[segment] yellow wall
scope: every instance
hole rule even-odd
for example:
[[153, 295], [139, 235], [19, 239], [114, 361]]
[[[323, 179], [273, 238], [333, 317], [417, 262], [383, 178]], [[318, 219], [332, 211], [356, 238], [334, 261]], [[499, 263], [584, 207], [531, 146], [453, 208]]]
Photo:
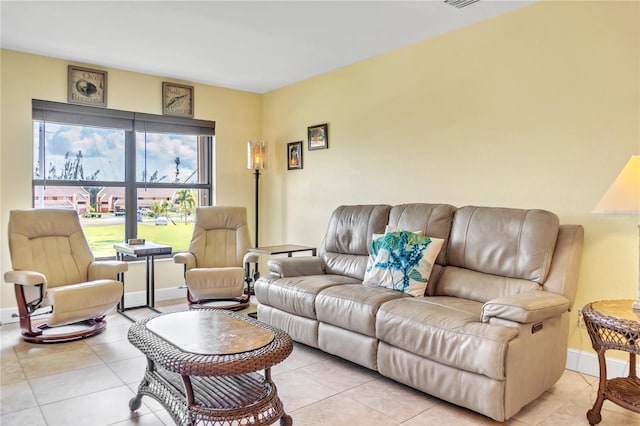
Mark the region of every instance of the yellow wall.
[[[246, 139], [260, 136], [269, 141], [269, 167], [261, 178], [261, 244], [297, 243], [319, 246], [331, 211], [339, 204], [425, 202], [550, 209], [559, 215], [562, 223], [579, 223], [585, 226], [586, 241], [576, 308], [590, 301], [608, 298], [635, 298], [638, 278], [638, 217], [594, 215], [590, 212], [630, 156], [640, 152], [640, 4], [633, 2], [543, 2], [265, 94], [258, 95], [196, 84], [195, 117], [217, 121], [217, 203], [245, 205], [253, 218], [253, 176], [244, 168]], [[2, 50], [0, 172], [0, 229], [6, 230], [7, 210], [31, 205], [31, 98], [66, 102], [66, 62]], [[160, 86], [162, 78], [109, 69], [109, 107], [160, 114]], [[306, 126], [329, 122], [329, 150], [306, 151]], [[286, 142], [304, 140], [304, 170], [286, 171]], [[591, 350], [585, 334], [572, 330], [570, 347]], [[2, 307], [14, 305], [12, 289], [2, 285]], [[5, 233], [1, 234], [2, 271], [9, 267]], [[170, 265], [163, 265], [159, 286], [167, 285], [164, 272]], [[571, 317], [575, 329], [577, 315]]]
[[[31, 119], [31, 100], [38, 99], [61, 102], [67, 102], [67, 61], [1, 49], [1, 79], [0, 200], [1, 244], [0, 249], [2, 272], [11, 269], [6, 234], [9, 209], [28, 208], [32, 205], [31, 184], [33, 165]], [[216, 120], [216, 158], [221, 159], [216, 165], [216, 198], [218, 204], [248, 206], [250, 218], [253, 214], [254, 181], [251, 171], [246, 169], [246, 140], [261, 135], [261, 97], [257, 94], [204, 85], [194, 84], [194, 119]], [[157, 114], [161, 114], [161, 81], [177, 81], [160, 77], [128, 72], [95, 65], [91, 67], [108, 70], [108, 108]], [[171, 262], [162, 262], [157, 269], [157, 288], [171, 287], [181, 283], [181, 265], [175, 265]], [[143, 289], [144, 272], [142, 266], [132, 264], [126, 278], [126, 291], [139, 291]], [[0, 287], [1, 307], [16, 306], [12, 286], [4, 283]]]
[[[640, 153], [640, 5], [635, 2], [540, 3], [265, 94], [262, 131], [271, 144], [271, 168], [264, 176], [263, 244], [295, 243], [319, 246], [331, 211], [340, 204], [425, 202], [549, 209], [558, 214], [562, 223], [579, 223], [585, 226], [586, 242], [576, 308], [594, 299], [635, 298], [638, 275], [638, 218], [595, 215], [590, 212], [631, 155]], [[286, 171], [286, 143], [301, 140], [307, 145], [306, 126], [329, 122], [329, 149], [320, 151], [304, 151], [304, 170]], [[577, 315], [572, 315], [571, 347], [590, 350], [587, 336], [575, 331]]]

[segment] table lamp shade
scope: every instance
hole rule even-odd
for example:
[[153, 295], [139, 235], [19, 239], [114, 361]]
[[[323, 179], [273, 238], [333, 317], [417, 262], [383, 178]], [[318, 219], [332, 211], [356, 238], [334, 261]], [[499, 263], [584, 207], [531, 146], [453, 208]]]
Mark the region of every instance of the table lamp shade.
[[[594, 213], [601, 213], [625, 215], [640, 215], [640, 156], [636, 155], [631, 157], [615, 180], [593, 210]], [[640, 310], [640, 265], [637, 273], [639, 274], [637, 299], [633, 302], [632, 306], [634, 310]], [[640, 232], [640, 224], [638, 228]]]
[[249, 140], [247, 143], [247, 169], [257, 170], [266, 169], [266, 141], [253, 141]]
[[633, 215], [634, 214], [640, 214], [640, 155], [636, 155], [631, 157], [615, 180], [593, 210], [594, 213], [623, 214]]

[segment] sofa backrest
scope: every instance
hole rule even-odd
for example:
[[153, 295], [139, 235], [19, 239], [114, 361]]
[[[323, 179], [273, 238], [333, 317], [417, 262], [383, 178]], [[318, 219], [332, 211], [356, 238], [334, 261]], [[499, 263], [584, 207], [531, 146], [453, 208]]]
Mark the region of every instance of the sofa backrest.
[[582, 225], [560, 225], [557, 215], [544, 210], [534, 210], [468, 206], [460, 208], [445, 204], [412, 203], [393, 206], [383, 205], [364, 205], [340, 206], [332, 214], [320, 251], [326, 273], [344, 275], [363, 280], [373, 234], [382, 234], [387, 225], [412, 232], [421, 231], [427, 236], [446, 239], [437, 259], [428, 282], [426, 296], [447, 295], [485, 302], [495, 298], [531, 291], [544, 290], [564, 295], [573, 303], [576, 291], [584, 238]]
[[446, 204], [411, 203], [393, 206], [390, 213], [388, 225], [399, 230], [414, 232], [422, 231], [423, 235], [435, 238], [440, 238], [445, 240], [441, 250], [433, 266], [427, 285], [426, 294], [431, 294], [438, 280], [443, 267], [446, 263], [448, 242], [454, 215], [456, 211], [456, 207]]
[[435, 238], [440, 238], [445, 240], [442, 248], [435, 262], [442, 266], [446, 263], [447, 244], [456, 208], [447, 204], [412, 203], [392, 206], [389, 216], [388, 225], [400, 230], [413, 232], [422, 231], [423, 235]]
[[344, 275], [359, 279], [363, 279], [368, 259], [369, 251], [373, 234], [379, 234], [384, 233], [391, 207], [387, 205], [353, 205], [351, 206], [341, 206], [335, 209], [330, 218], [328, 228], [321, 246], [319, 254], [323, 261], [326, 273]]
[[540, 289], [547, 279], [553, 258], [559, 231], [559, 221], [556, 215], [548, 211], [486, 207], [466, 206], [457, 210], [452, 226], [447, 255], [447, 265], [440, 277], [434, 294], [463, 297], [483, 302], [502, 296]]

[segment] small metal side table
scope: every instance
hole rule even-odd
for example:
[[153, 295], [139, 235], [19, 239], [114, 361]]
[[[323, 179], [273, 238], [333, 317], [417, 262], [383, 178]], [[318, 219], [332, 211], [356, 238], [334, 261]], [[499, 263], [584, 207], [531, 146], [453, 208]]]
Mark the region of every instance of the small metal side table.
[[[640, 381], [636, 374], [636, 355], [640, 355], [640, 312], [632, 309], [633, 300], [608, 300], [589, 303], [582, 310], [583, 317], [594, 349], [598, 356], [600, 373], [598, 395], [593, 407], [586, 413], [590, 426], [601, 422], [601, 409], [605, 398], [624, 408], [640, 413]], [[609, 349], [624, 351], [629, 353], [629, 373], [627, 377], [607, 379], [605, 351]]]
[[[146, 261], [146, 304], [128, 307], [125, 307], [124, 298], [124, 291], [118, 306], [117, 311], [130, 320], [133, 321], [136, 320], [125, 314], [125, 311], [135, 309], [144, 308], [148, 308], [156, 312], [160, 312], [155, 307], [155, 255], [164, 255], [172, 253], [172, 247], [150, 242], [146, 242], [143, 244], [133, 245], [125, 243], [119, 243], [112, 245], [116, 252], [116, 259], [123, 261], [125, 256], [140, 257], [145, 257]], [[118, 279], [124, 284], [124, 274], [119, 274]]]
[[312, 256], [316, 256], [317, 251], [315, 247], [304, 246], [291, 244], [286, 244], [284, 245], [266, 246], [253, 248], [249, 248], [249, 251], [254, 253], [271, 255], [284, 254], [286, 253], [291, 258], [293, 253], [297, 252], [312, 251]]

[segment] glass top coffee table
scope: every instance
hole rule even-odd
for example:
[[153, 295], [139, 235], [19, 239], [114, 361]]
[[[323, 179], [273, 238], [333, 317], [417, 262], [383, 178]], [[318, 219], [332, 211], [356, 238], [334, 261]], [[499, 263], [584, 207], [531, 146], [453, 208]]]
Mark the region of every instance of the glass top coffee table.
[[164, 406], [178, 425], [215, 424], [245, 424], [260, 425], [271, 424], [280, 418], [280, 425], [292, 425], [292, 419], [285, 412], [274, 383], [271, 378], [270, 367], [286, 359], [294, 347], [291, 338], [283, 331], [234, 312], [222, 310], [193, 310], [158, 315], [137, 322], [130, 327], [128, 334], [129, 341], [147, 356], [147, 367], [136, 396], [128, 403], [132, 412], [140, 407], [142, 396], [151, 396]]

